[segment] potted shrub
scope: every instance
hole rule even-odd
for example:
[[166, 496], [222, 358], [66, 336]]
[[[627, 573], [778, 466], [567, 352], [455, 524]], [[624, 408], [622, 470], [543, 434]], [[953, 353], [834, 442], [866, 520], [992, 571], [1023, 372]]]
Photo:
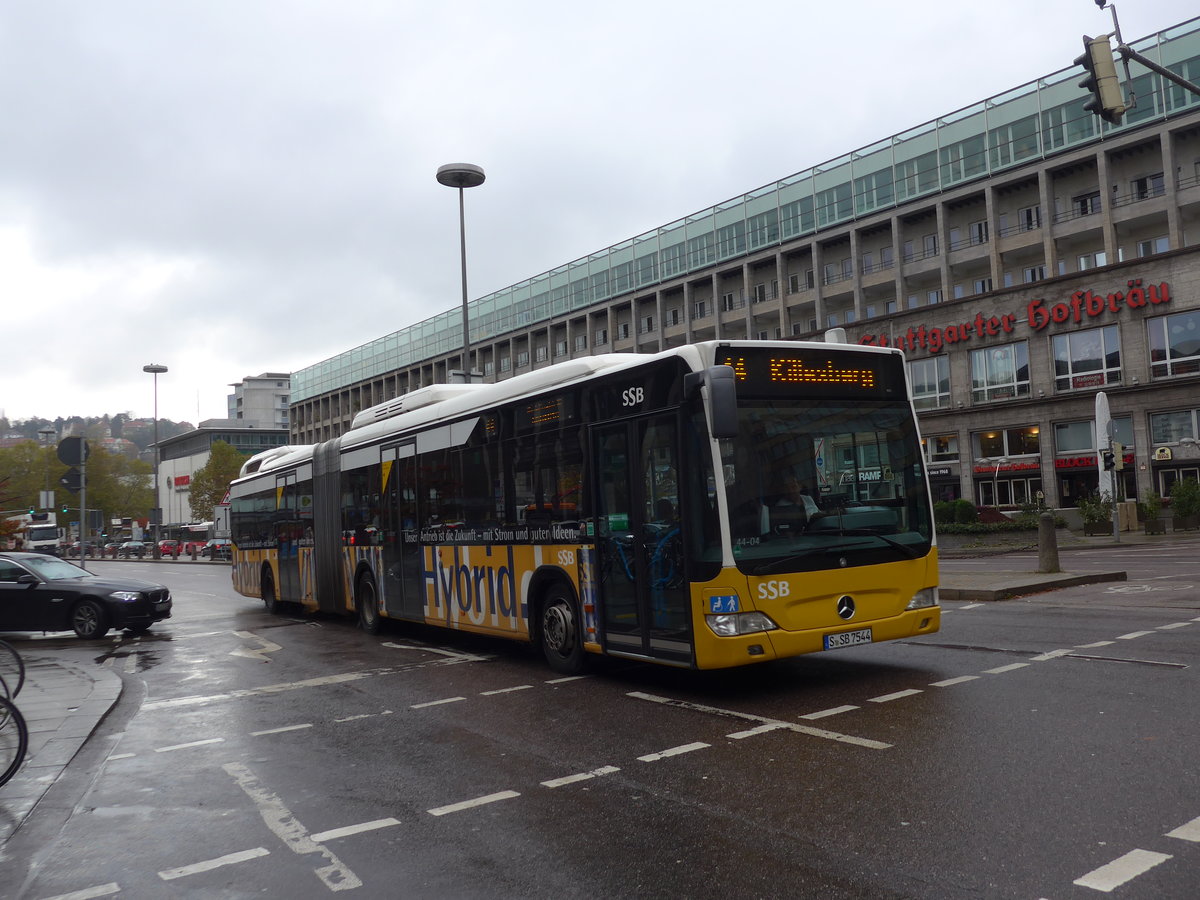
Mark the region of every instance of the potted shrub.
[[1156, 491], [1151, 490], [1143, 494], [1138, 506], [1146, 534], [1165, 534], [1165, 522], [1162, 517], [1162, 499]]
[[1112, 533], [1113, 503], [1110, 495], [1106, 493], [1102, 495], [1094, 494], [1079, 498], [1077, 505], [1083, 522], [1085, 535], [1100, 535]]
[[1200, 484], [1193, 478], [1176, 480], [1170, 487], [1171, 504], [1173, 513], [1172, 527], [1173, 531], [1192, 529], [1200, 527]]

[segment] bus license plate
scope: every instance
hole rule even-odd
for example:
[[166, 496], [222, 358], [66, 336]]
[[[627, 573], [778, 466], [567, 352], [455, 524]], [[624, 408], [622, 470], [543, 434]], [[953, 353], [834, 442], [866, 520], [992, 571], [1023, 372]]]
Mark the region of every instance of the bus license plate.
[[824, 649], [830, 650], [872, 643], [872, 630], [869, 628], [860, 630], [824, 635]]

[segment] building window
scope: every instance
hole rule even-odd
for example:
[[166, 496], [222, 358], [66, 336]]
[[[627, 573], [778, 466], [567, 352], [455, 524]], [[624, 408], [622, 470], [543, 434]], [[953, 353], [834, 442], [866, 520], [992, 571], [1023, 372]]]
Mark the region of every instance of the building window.
[[952, 285], [952, 295], [954, 299], [962, 299], [965, 295], [965, 287], [960, 283]]
[[938, 237], [936, 233], [925, 235], [923, 239], [923, 249], [925, 258], [938, 255]]
[[1150, 348], [1151, 370], [1152, 377], [1159, 378], [1197, 374], [1200, 370], [1200, 310], [1156, 318], [1147, 323]]
[[547, 360], [548, 356], [548, 349], [544, 346], [539, 346], [535, 348], [535, 362], [543, 362]]
[[894, 264], [893, 248], [890, 246], [885, 246], [880, 249], [880, 269], [884, 269], [891, 268]]
[[[1073, 455], [1094, 453], [1098, 450], [1093, 419], [1055, 424], [1055, 452], [1060, 455]], [[1133, 447], [1133, 421], [1131, 416], [1113, 417], [1114, 439], [1128, 449]]]
[[1176, 443], [1184, 439], [1197, 439], [1197, 409], [1150, 414], [1150, 422], [1151, 442], [1155, 444], [1163, 444]]
[[522, 350], [517, 352], [517, 361], [516, 363], [518, 367], [524, 367], [529, 365], [529, 352], [526, 350]]
[[736, 308], [735, 303], [735, 297], [733, 292], [726, 292], [721, 295], [722, 309], [724, 311], [730, 311]]
[[1131, 180], [1131, 195], [1136, 200], [1143, 200], [1162, 195], [1165, 189], [1163, 172]]
[[573, 338], [575, 351], [587, 350], [587, 339], [586, 334], [579, 334]]
[[756, 303], [764, 302], [767, 298], [767, 287], [765, 283], [759, 283], [754, 285], [753, 292], [753, 302]]
[[950, 381], [949, 358], [945, 354], [931, 358], [909, 361], [909, 374], [914, 404], [919, 411], [950, 406]]
[[668, 326], [675, 326], [681, 324], [681, 313], [679, 308], [672, 308], [666, 311], [666, 321]]
[[833, 313], [829, 313], [827, 316], [827, 327], [837, 327], [839, 324], [839, 318], [837, 312]]
[[927, 302], [931, 305], [939, 303], [942, 301], [942, 290], [935, 290], [927, 292]]
[[1116, 324], [1105, 327], [1052, 336], [1052, 344], [1055, 372], [1055, 388], [1058, 392], [1086, 389], [1094, 389], [1121, 382], [1121, 362], [1118, 330]]
[[608, 334], [607, 329], [599, 329], [594, 332], [594, 342], [596, 346], [604, 346], [608, 344]]
[[972, 401], [976, 403], [1013, 399], [1029, 395], [1030, 390], [1027, 342], [1022, 341], [972, 351], [970, 357], [972, 384]]
[[653, 315], [647, 315], [642, 318], [640, 322], [639, 333], [646, 334], [654, 331], [654, 319]]
[[932, 435], [922, 438], [922, 444], [926, 462], [938, 462], [957, 461], [959, 457], [958, 434], [945, 434], [943, 435]]
[[511, 370], [511, 361], [509, 357], [502, 357], [499, 362], [499, 368], [502, 373], [507, 372]]
[[902, 246], [902, 260], [905, 262], [910, 262], [914, 260], [914, 242], [911, 240], [905, 240]]
[[630, 323], [625, 322], [618, 325], [618, 339], [622, 340], [630, 338]]
[[982, 220], [969, 224], [970, 243], [974, 245], [988, 242], [988, 224], [986, 220]]
[[990, 292], [993, 288], [993, 282], [991, 276], [973, 281], [973, 293], [978, 294]]
[[1041, 223], [1040, 218], [1040, 206], [1033, 206], [1018, 210], [1018, 227], [1020, 231], [1026, 231], [1035, 229], [1040, 227]]
[[888, 300], [885, 304], [885, 314], [892, 314], [897, 312], [898, 304], [896, 300]]
[[1046, 279], [1046, 267], [1043, 265], [1028, 267], [1023, 268], [1023, 279], [1024, 283], [1032, 283]]
[[556, 358], [566, 356], [568, 351], [568, 345], [566, 340], [559, 340], [555, 342], [554, 349], [554, 355]]
[[874, 271], [874, 257], [872, 252], [868, 251], [862, 255], [862, 271], [865, 273], [870, 273]]
[[1083, 216], [1100, 212], [1101, 208], [1101, 195], [1099, 191], [1095, 191], [1084, 195], [1075, 196], [1072, 200], [1073, 213], [1077, 216]]
[[1040, 451], [1040, 427], [1035, 425], [980, 432], [972, 435], [973, 446], [979, 458], [991, 458], [1038, 455]]
[[917, 308], [922, 304], [918, 295], [909, 295], [907, 299], [907, 308], [912, 309]]
[[1139, 258], [1159, 253], [1167, 252], [1170, 248], [1168, 237], [1163, 236], [1137, 243], [1137, 255]]
[[1106, 254], [1103, 250], [1098, 252], [1081, 255], [1077, 259], [1077, 271], [1083, 271], [1097, 267], [1103, 266], [1107, 264]]
[[706, 301], [701, 300], [693, 303], [692, 312], [692, 316], [693, 320], [706, 318], [707, 312], [707, 306]]

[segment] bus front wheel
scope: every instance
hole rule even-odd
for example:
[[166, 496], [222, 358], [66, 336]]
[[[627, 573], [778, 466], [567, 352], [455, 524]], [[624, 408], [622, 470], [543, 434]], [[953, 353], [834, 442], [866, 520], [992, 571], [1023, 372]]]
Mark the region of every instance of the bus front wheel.
[[380, 632], [382, 622], [378, 607], [378, 596], [375, 580], [368, 572], [359, 579], [356, 590], [356, 604], [359, 627], [368, 634], [375, 635]]
[[580, 622], [575, 601], [572, 592], [562, 584], [556, 584], [548, 590], [542, 610], [540, 627], [542, 651], [551, 669], [562, 674], [579, 674], [584, 668], [584, 653], [582, 645]]

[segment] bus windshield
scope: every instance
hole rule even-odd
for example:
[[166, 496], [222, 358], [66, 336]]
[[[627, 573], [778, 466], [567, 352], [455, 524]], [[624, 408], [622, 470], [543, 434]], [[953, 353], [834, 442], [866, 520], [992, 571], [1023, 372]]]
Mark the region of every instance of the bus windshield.
[[930, 548], [932, 535], [931, 514], [915, 422], [906, 401], [856, 401], [852, 406], [833, 401], [762, 400], [745, 402], [739, 407], [739, 437], [721, 441], [722, 466], [730, 514], [733, 553], [741, 572], [754, 575], [876, 564], [926, 555]]

